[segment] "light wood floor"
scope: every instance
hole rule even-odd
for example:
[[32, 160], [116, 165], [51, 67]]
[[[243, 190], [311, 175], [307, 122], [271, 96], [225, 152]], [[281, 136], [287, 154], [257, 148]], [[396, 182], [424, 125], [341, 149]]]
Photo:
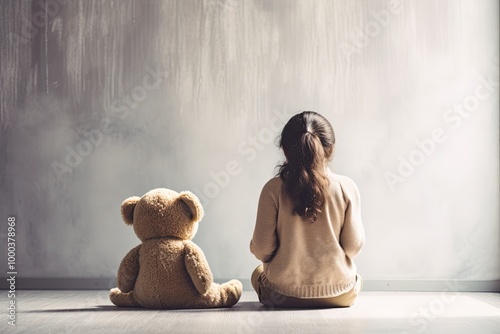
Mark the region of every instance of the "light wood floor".
[[500, 333], [500, 293], [486, 293], [363, 292], [359, 297], [355, 305], [350, 308], [340, 309], [306, 310], [272, 310], [261, 306], [253, 292], [245, 291], [241, 301], [231, 309], [199, 310], [162, 310], [120, 309], [110, 304], [106, 291], [17, 291], [16, 328], [7, 325], [6, 309], [8, 305], [7, 291], [0, 291], [0, 308], [2, 312], [0, 327], [0, 333], [261, 333], [466, 333]]

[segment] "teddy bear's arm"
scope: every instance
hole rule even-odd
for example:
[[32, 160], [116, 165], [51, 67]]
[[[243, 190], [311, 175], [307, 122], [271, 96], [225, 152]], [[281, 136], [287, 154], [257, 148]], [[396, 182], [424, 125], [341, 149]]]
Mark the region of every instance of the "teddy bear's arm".
[[118, 287], [122, 292], [126, 293], [132, 291], [134, 287], [135, 283], [139, 270], [139, 252], [141, 245], [138, 245], [129, 252], [123, 259], [120, 264], [118, 271]]
[[185, 265], [193, 283], [200, 294], [204, 294], [208, 291], [211, 286], [213, 282], [213, 276], [207, 261], [203, 252], [197, 245], [190, 241], [185, 241]]

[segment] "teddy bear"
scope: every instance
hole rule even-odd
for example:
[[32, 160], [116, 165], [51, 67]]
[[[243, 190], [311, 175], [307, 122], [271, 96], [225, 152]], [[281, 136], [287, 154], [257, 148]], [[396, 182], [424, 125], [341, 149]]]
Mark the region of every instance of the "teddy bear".
[[134, 248], [124, 257], [119, 266], [117, 278], [118, 287], [110, 290], [110, 299], [113, 304], [122, 307], [138, 307], [164, 309], [207, 308], [230, 307], [238, 302], [242, 293], [242, 283], [234, 279], [222, 284], [214, 283], [212, 273], [203, 252], [192, 240], [196, 233], [204, 212], [201, 202], [193, 193], [186, 191], [178, 193], [170, 189], [160, 188], [149, 191], [142, 197], [134, 196], [127, 199], [121, 204], [122, 218], [127, 225], [132, 225], [137, 236], [143, 242]]

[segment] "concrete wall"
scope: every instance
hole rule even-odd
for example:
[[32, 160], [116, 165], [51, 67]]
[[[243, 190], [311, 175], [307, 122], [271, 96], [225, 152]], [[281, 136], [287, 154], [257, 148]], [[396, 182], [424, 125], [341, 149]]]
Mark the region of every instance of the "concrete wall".
[[[15, 215], [17, 223], [17, 270], [25, 278], [113, 278], [124, 254], [139, 242], [132, 230], [121, 221], [119, 207], [122, 200], [157, 187], [194, 191], [203, 201], [207, 213], [194, 240], [205, 252], [214, 274], [218, 278], [248, 278], [257, 263], [248, 249], [254, 223], [257, 200], [262, 186], [273, 174], [282, 157], [274, 142], [289, 115], [302, 110], [316, 110], [330, 119], [337, 133], [337, 150], [331, 169], [355, 179], [361, 191], [367, 244], [357, 261], [360, 273], [367, 279], [457, 280], [500, 280], [498, 57], [498, 1], [446, 0], [441, 1], [217, 0], [194, 1], [152, 0], [2, 1], [0, 19], [0, 141], [1, 221]], [[2, 224], [1, 247], [6, 254], [6, 224]], [[0, 267], [6, 268], [6, 256], [0, 256]]]

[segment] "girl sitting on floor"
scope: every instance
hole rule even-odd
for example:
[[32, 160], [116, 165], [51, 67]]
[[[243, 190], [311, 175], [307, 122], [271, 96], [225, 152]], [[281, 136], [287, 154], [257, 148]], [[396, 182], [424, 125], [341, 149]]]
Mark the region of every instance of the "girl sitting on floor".
[[259, 201], [255, 228], [250, 247], [252, 253], [263, 263], [256, 268], [252, 275], [251, 281], [261, 303], [269, 306], [278, 307], [313, 308], [318, 307], [347, 307], [352, 305], [362, 288], [362, 280], [352, 259], [360, 252], [365, 240], [360, 211], [360, 198], [357, 186], [350, 178], [333, 173], [328, 166], [333, 156], [335, 141], [334, 131], [327, 119], [315, 112], [306, 111], [293, 116], [284, 127], [281, 135], [280, 146], [283, 150], [286, 160], [280, 167], [278, 175], [267, 182], [262, 189]]

